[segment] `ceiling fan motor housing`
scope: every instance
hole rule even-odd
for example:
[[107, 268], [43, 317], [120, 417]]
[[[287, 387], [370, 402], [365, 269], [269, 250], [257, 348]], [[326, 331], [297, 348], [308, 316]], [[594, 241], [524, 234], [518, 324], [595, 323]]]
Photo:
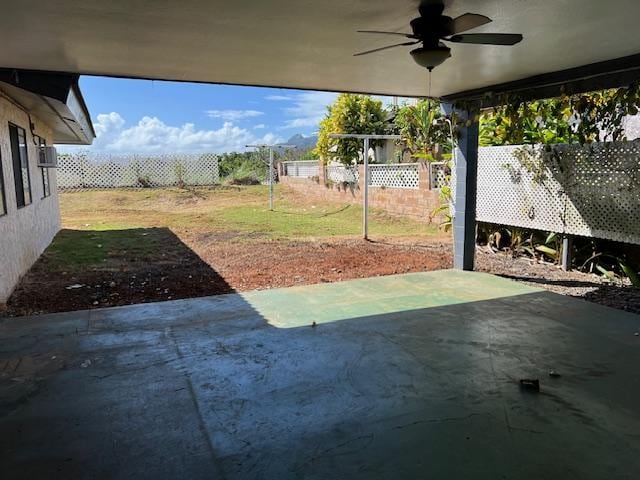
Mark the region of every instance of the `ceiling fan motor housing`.
[[415, 49], [410, 52], [413, 59], [417, 64], [431, 71], [435, 67], [440, 65], [446, 60], [451, 57], [451, 52], [450, 48], [443, 44], [440, 39], [452, 35], [451, 26], [452, 18], [441, 14], [444, 8], [442, 4], [435, 4], [423, 3], [420, 8], [420, 12], [421, 16], [413, 19], [410, 23], [414, 36], [422, 41], [423, 46]]
[[452, 35], [451, 26], [452, 17], [440, 16], [438, 17], [418, 17], [413, 19], [410, 24], [414, 37], [420, 40], [427, 46], [437, 47], [441, 38], [444, 38]]

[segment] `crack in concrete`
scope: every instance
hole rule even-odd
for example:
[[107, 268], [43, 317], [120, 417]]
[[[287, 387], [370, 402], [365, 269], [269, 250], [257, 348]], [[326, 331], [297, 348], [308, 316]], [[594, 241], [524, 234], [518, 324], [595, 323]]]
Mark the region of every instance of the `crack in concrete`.
[[[373, 440], [374, 436], [373, 432], [368, 434], [357, 436], [343, 442], [339, 444], [326, 449], [318, 453], [314, 453], [312, 457], [295, 469], [296, 473], [300, 471], [310, 464], [323, 457], [330, 456], [338, 456], [349, 455], [365, 448], [369, 446]], [[337, 453], [332, 453], [332, 452], [356, 442], [362, 441], [363, 440], [369, 440], [365, 444], [356, 449]]]
[[458, 417], [448, 417], [428, 419], [423, 419], [412, 422], [406, 424], [394, 426], [393, 429], [403, 429], [411, 426], [428, 423], [442, 423], [452, 421], [457, 421], [466, 420], [475, 416], [480, 416], [485, 415], [493, 417], [493, 415], [489, 413], [479, 413], [475, 412], [464, 416]]

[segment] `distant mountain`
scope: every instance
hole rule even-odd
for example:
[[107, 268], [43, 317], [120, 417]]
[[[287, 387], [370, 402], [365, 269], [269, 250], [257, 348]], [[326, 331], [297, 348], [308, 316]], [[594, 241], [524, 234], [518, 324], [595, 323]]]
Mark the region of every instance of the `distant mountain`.
[[314, 135], [315, 136], [307, 136], [300, 134], [295, 134], [285, 142], [288, 145], [293, 145], [297, 148], [301, 149], [305, 149], [314, 148], [317, 142], [318, 137]]

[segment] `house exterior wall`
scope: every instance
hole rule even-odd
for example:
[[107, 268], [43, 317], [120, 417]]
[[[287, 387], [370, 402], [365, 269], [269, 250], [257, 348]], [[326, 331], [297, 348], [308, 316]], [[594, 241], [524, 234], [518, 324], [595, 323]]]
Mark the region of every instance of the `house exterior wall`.
[[[51, 195], [45, 198], [41, 169], [37, 166], [38, 154], [29, 125], [29, 116], [22, 109], [0, 96], [0, 152], [5, 191], [7, 214], [0, 216], [0, 307], [5, 303], [20, 279], [34, 263], [60, 229], [60, 218], [55, 169], [49, 169]], [[32, 203], [21, 208], [17, 208], [11, 147], [9, 133], [9, 121], [25, 130], [28, 149], [28, 160], [31, 189]], [[35, 134], [46, 140], [47, 145], [52, 145], [53, 141], [52, 129], [31, 114]]]
[[[369, 206], [381, 209], [396, 215], [411, 217], [417, 220], [426, 222], [439, 221], [441, 218], [434, 218], [433, 213], [440, 204], [439, 191], [430, 189], [429, 171], [426, 164], [421, 164], [419, 171], [419, 189], [380, 187], [369, 187]], [[343, 203], [362, 204], [363, 200], [364, 176], [364, 167], [359, 164], [359, 180], [357, 185], [345, 187], [339, 184], [325, 185], [324, 168], [320, 167], [317, 179], [293, 177], [280, 175], [280, 183], [302, 193], [307, 197], [325, 201], [331, 201]]]

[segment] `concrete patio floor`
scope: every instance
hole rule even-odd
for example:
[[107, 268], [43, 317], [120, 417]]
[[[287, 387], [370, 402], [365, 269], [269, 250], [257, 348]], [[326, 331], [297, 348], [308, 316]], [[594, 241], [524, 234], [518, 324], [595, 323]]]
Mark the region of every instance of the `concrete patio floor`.
[[[267, 291], [5, 320], [0, 321], [0, 459], [3, 479], [24, 478], [346, 479], [452, 478], [583, 479], [637, 478], [640, 467], [640, 360], [640, 316], [561, 296], [481, 273], [438, 271]], [[521, 389], [520, 378], [540, 378], [541, 392]], [[562, 376], [550, 378], [550, 369]]]

